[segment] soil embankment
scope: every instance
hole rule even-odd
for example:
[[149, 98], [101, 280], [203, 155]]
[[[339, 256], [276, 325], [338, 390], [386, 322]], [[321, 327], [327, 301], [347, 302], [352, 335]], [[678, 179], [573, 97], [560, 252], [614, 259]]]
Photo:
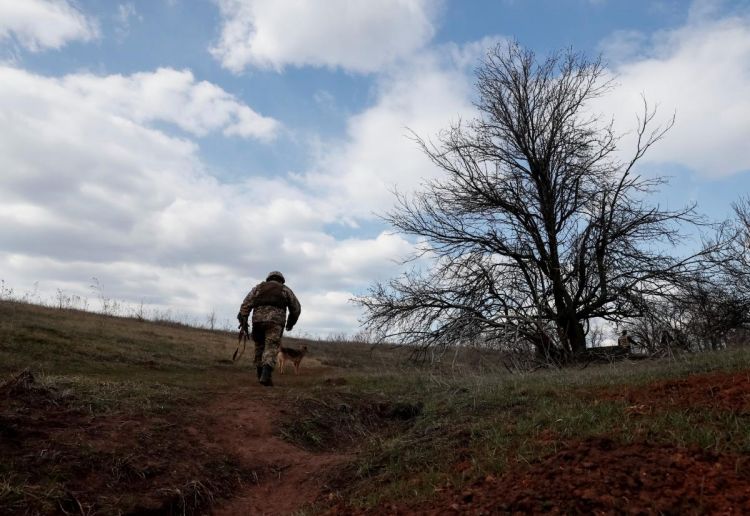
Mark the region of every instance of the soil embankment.
[[[447, 485], [436, 488], [436, 495], [429, 501], [416, 503], [398, 502], [371, 509], [360, 509], [342, 504], [329, 509], [328, 515], [351, 514], [426, 515], [465, 514], [477, 515], [531, 513], [570, 514], [750, 514], [750, 453], [727, 446], [679, 445], [656, 433], [645, 432], [624, 437], [596, 436], [578, 440], [560, 440], [554, 453], [528, 462], [510, 462], [507, 470], [499, 475], [481, 475], [460, 486]], [[684, 414], [697, 425], [702, 418], [712, 417], [721, 422], [730, 421], [737, 425], [746, 425], [750, 398], [750, 370], [701, 374], [591, 394], [592, 401], [613, 399], [623, 403], [622, 422], [628, 419], [661, 421], [671, 413]]]
[[281, 439], [275, 430], [276, 421], [284, 409], [266, 389], [253, 387], [239, 392], [225, 395], [210, 406], [211, 431], [222, 448], [240, 460], [244, 466], [255, 472], [251, 482], [245, 482], [233, 498], [217, 506], [214, 513], [221, 516], [238, 515], [274, 515], [293, 514], [307, 504], [313, 503], [325, 489], [326, 473], [347, 459], [346, 455], [317, 453], [306, 451]]

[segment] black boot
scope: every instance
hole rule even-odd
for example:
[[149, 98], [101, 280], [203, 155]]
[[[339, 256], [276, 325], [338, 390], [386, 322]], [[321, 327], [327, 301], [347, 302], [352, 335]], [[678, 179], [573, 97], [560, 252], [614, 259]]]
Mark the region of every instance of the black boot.
[[260, 380], [262, 373], [262, 366], [256, 366], [256, 371], [257, 379]]
[[269, 365], [263, 365], [261, 375], [259, 381], [261, 385], [268, 386], [273, 386], [272, 379], [272, 374], [273, 368]]

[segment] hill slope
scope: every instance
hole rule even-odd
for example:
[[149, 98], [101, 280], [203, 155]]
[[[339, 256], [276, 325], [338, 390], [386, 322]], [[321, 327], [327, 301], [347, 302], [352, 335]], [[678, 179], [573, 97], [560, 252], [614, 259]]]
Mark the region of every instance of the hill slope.
[[[272, 426], [284, 401], [284, 387], [274, 391], [257, 387], [251, 362], [252, 350], [248, 350], [237, 364], [230, 362], [237, 343], [233, 334], [69, 310], [60, 310], [20, 303], [0, 302], [0, 380], [0, 454], [0, 514], [100, 513], [200, 513], [228, 498], [235, 498], [247, 487], [272, 482], [278, 469], [290, 478], [303, 476], [306, 469], [296, 472], [294, 467], [315, 464], [314, 454], [284, 443]], [[308, 492], [278, 493], [279, 508], [294, 509], [315, 499], [323, 479], [309, 486]], [[329, 369], [314, 358], [305, 361], [298, 384], [308, 375], [320, 376]], [[316, 464], [329, 465], [341, 459], [334, 456]], [[286, 339], [286, 345], [300, 346], [301, 340]], [[318, 343], [306, 342], [314, 350]]]
[[[476, 514], [519, 511], [684, 513], [750, 510], [750, 353], [743, 349], [657, 361], [628, 362], [517, 375], [486, 367], [493, 357], [477, 362], [458, 355], [438, 370], [404, 365], [405, 351], [343, 343], [305, 342], [311, 349], [299, 376], [276, 374], [273, 390], [256, 385], [248, 351], [237, 365], [229, 361], [237, 343], [233, 334], [6, 302], [0, 304], [0, 408], [0, 513], [20, 514], [79, 513], [162, 514], [166, 513], [285, 514], [300, 510], [309, 513]], [[298, 346], [304, 342], [288, 338], [287, 345]]]

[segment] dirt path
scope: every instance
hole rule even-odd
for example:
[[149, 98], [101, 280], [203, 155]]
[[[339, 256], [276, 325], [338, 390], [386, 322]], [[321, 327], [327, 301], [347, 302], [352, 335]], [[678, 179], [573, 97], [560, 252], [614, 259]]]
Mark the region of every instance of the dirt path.
[[307, 504], [315, 501], [324, 489], [326, 473], [350, 457], [337, 454], [318, 454], [306, 451], [286, 442], [275, 434], [274, 425], [284, 410], [270, 392], [259, 386], [246, 389], [221, 396], [210, 408], [211, 429], [218, 444], [235, 455], [257, 474], [253, 482], [247, 483], [237, 496], [215, 508], [214, 513], [221, 516], [236, 515], [282, 515], [293, 514]]

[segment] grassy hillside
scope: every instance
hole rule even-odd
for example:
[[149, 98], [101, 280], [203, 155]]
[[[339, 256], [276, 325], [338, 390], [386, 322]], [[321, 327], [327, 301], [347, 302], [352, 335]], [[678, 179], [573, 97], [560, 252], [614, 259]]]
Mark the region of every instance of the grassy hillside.
[[[9, 380], [25, 369], [32, 372], [33, 380], [8, 381], [0, 394], [0, 513], [48, 514], [63, 511], [102, 513], [203, 511], [219, 497], [228, 495], [253, 472], [238, 462], [235, 456], [217, 448], [208, 428], [195, 421], [206, 416], [199, 411], [219, 394], [255, 385], [250, 349], [237, 365], [230, 362], [237, 343], [234, 334], [108, 316], [72, 310], [59, 310], [16, 302], [0, 302], [0, 379]], [[291, 345], [300, 345], [293, 339], [287, 340]]]
[[[57, 513], [148, 514], [204, 512], [292, 473], [266, 456], [262, 467], [222, 439], [215, 428], [230, 428], [235, 414], [226, 413], [217, 402], [230, 396], [240, 411], [244, 400], [259, 400], [274, 422], [273, 433], [316, 457], [334, 453], [347, 460], [318, 474], [321, 484], [298, 506], [306, 513], [426, 512], [537, 511], [558, 507], [564, 512], [588, 512], [628, 506], [648, 512], [680, 512], [718, 507], [745, 507], [750, 501], [750, 354], [744, 348], [661, 361], [628, 362], [517, 375], [490, 366], [492, 357], [461, 356], [440, 371], [406, 365], [404, 351], [353, 344], [304, 341], [311, 349], [300, 376], [276, 374], [274, 389], [262, 389], [255, 383], [248, 350], [238, 365], [229, 361], [237, 343], [233, 334], [0, 301], [0, 376], [6, 381], [0, 391], [0, 513], [39, 514]], [[286, 344], [297, 347], [304, 342], [289, 338]], [[25, 369], [33, 374], [9, 381]]]
[[[554, 507], [565, 507], [564, 512], [588, 512], [626, 506], [625, 499], [642, 492], [654, 498], [634, 505], [646, 511], [680, 513], [692, 507], [699, 512], [709, 508], [712, 498], [699, 503], [684, 491], [693, 478], [680, 479], [671, 496], [645, 489], [648, 479], [638, 479], [639, 472], [677, 477], [691, 471], [677, 461], [657, 471], [648, 471], [649, 461], [669, 456], [701, 457], [703, 452], [711, 453], [707, 467], [730, 464], [742, 481], [737, 489], [744, 494], [742, 507], [750, 507], [750, 353], [741, 349], [722, 353], [687, 356], [676, 361], [624, 362], [604, 366], [520, 375], [482, 374], [435, 375], [425, 372], [402, 370], [398, 374], [361, 377], [334, 393], [326, 389], [314, 389], [300, 405], [298, 416], [287, 423], [287, 431], [301, 446], [336, 447], [330, 436], [340, 435], [345, 427], [358, 438], [339, 439], [345, 448], [353, 441], [363, 444], [358, 460], [340, 477], [348, 480], [338, 485], [346, 511], [373, 509], [373, 515], [395, 500], [404, 504], [397, 510], [446, 510], [462, 497], [462, 492], [475, 482], [498, 478], [511, 485], [495, 486], [513, 502], [515, 489], [540, 489], [531, 502], [506, 505], [504, 509], [536, 512]], [[607, 471], [594, 487], [600, 494], [626, 485], [619, 501], [590, 503], [575, 494], [573, 477], [589, 478], [591, 473], [566, 463], [554, 481], [536, 482], [518, 480], [550, 457], [583, 447], [594, 451], [605, 440], [606, 454], [585, 461], [591, 469]], [[377, 439], [356, 424], [372, 411], [372, 400], [396, 400], [405, 406], [421, 406], [419, 415], [388, 432], [381, 428]], [[616, 458], [617, 451], [634, 445], [630, 463]], [[723, 481], [700, 488], [713, 493], [722, 490]], [[493, 499], [487, 510], [502, 506], [498, 499]], [[560, 490], [545, 500], [545, 489]], [[704, 469], [694, 468], [698, 477], [697, 487]], [[666, 496], [667, 501], [657, 509], [655, 503]], [[358, 400], [365, 407], [359, 411], [352, 400]], [[456, 512], [475, 510], [470, 504]]]

